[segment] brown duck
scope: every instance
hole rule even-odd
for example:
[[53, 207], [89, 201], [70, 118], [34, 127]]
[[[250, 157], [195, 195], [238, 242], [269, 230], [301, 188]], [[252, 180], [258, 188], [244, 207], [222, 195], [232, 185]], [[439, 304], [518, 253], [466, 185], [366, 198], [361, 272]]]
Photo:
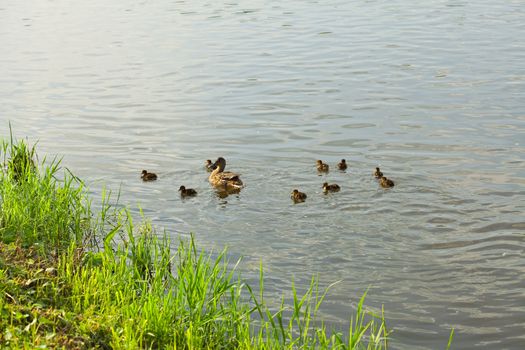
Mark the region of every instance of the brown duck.
[[214, 170], [213, 168], [213, 164], [211, 160], [209, 159], [208, 158], [205, 162], [205, 167], [208, 172], [212, 172]]
[[380, 180], [380, 183], [381, 187], [385, 188], [389, 188], [394, 187], [394, 182], [391, 180], [383, 176], [382, 176]]
[[343, 171], [347, 169], [347, 164], [345, 159], [341, 159], [341, 162], [338, 163], [338, 168], [339, 170], [343, 170]]
[[184, 186], [180, 186], [179, 191], [181, 195], [181, 197], [189, 197], [197, 195], [197, 191], [193, 189], [189, 188], [187, 188]]
[[323, 189], [324, 193], [332, 192], [336, 192], [340, 191], [340, 186], [336, 184], [328, 184], [326, 181], [323, 185]]
[[208, 180], [214, 187], [228, 191], [231, 190], [237, 190], [243, 188], [243, 183], [238, 174], [231, 172], [225, 172], [226, 162], [223, 157], [219, 157], [212, 166], [214, 170], [211, 173]]
[[291, 194], [291, 199], [296, 203], [300, 203], [305, 201], [307, 197], [308, 196], [304, 193], [296, 189], [294, 189]]
[[328, 172], [329, 170], [329, 165], [325, 163], [322, 162], [322, 160], [317, 160], [316, 165], [317, 163], [317, 170], [320, 172]]
[[143, 181], [152, 181], [157, 180], [157, 175], [154, 173], [149, 172], [146, 170], [142, 170], [141, 177]]
[[376, 167], [376, 169], [374, 173], [374, 175], [377, 179], [381, 179], [381, 178], [383, 175], [383, 173], [381, 172], [379, 167]]

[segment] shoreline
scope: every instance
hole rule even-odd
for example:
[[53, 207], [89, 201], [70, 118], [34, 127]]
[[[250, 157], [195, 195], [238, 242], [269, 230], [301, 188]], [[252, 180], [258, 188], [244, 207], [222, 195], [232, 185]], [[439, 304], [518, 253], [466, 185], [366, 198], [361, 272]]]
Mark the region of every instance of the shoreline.
[[[148, 220], [135, 224], [128, 210], [111, 207], [109, 194], [102, 198], [102, 210], [93, 214], [87, 192], [80, 180], [60, 167], [60, 161], [35, 163], [36, 150], [21, 142], [3, 142], [2, 157], [5, 165], [0, 178], [1, 209], [0, 214], [0, 273], [1, 277], [0, 320], [0, 343], [11, 348], [25, 348], [29, 346], [44, 346], [56, 348], [123, 348], [250, 349], [290, 348], [387, 349], [389, 336], [384, 314], [376, 315], [364, 307], [366, 293], [361, 298], [356, 311], [349, 319], [348, 333], [331, 332], [317, 316], [317, 311], [329, 290], [319, 291], [317, 281], [313, 278], [310, 287], [304, 295], [298, 295], [292, 283], [293, 304], [285, 306], [284, 299], [267, 302], [264, 295], [264, 275], [261, 266], [258, 290], [246, 284], [234, 268], [230, 269], [226, 249], [214, 257], [197, 249], [193, 236], [187, 241], [180, 240], [176, 250], [170, 250], [170, 240], [157, 234]], [[281, 305], [276, 308], [267, 305]]]

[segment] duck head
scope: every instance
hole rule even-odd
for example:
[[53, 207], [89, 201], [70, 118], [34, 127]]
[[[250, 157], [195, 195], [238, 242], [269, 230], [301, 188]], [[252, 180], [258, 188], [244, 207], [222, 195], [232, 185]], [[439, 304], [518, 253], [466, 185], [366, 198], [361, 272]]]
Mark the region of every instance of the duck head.
[[219, 157], [212, 165], [211, 167], [215, 170], [217, 168], [219, 168], [219, 171], [217, 172], [223, 172], [225, 168], [226, 164], [226, 162], [224, 158], [223, 157]]

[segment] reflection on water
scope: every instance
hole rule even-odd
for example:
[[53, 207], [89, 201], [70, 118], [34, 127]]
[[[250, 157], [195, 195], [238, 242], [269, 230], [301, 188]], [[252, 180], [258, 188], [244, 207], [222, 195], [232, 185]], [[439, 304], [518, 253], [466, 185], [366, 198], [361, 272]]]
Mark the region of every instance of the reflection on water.
[[[200, 247], [217, 250], [228, 244], [232, 256], [244, 256], [243, 275], [257, 282], [260, 259], [266, 268], [268, 296], [277, 298], [294, 280], [300, 291], [309, 285], [311, 275], [318, 275], [323, 287], [335, 282], [321, 311], [330, 324], [344, 329], [360, 295], [369, 287], [368, 305], [378, 310], [384, 304], [389, 325], [394, 328], [392, 347], [396, 349], [443, 349], [451, 327], [456, 327], [455, 348], [520, 349], [525, 343], [525, 234], [525, 136], [524, 16], [522, 2], [473, 2], [444, 0], [421, 4], [402, 0], [387, 2], [228, 2], [153, 2], [122, 3], [94, 1], [71, 5], [64, 0], [1, 5], [0, 9], [0, 132], [6, 137], [10, 119], [16, 134], [38, 142], [41, 153], [64, 155], [63, 164], [86, 181], [96, 196], [104, 184], [115, 190], [121, 188], [121, 201], [136, 209], [139, 205], [153, 222], [176, 236], [195, 232]], [[203, 161], [221, 155], [228, 159], [228, 168], [240, 173], [245, 186], [241, 192], [226, 196], [210, 186]], [[390, 190], [381, 189], [372, 174], [376, 166], [397, 184]], [[305, 202], [295, 206], [289, 195], [295, 187], [309, 195]], [[142, 182], [139, 175], [142, 168], [157, 173], [157, 182]], [[182, 184], [197, 190], [196, 198], [181, 198], [178, 189]], [[339, 183], [342, 191], [325, 196], [322, 183]], [[318, 174], [315, 165], [318, 158], [330, 164], [330, 172]], [[349, 165], [345, 172], [335, 170], [343, 157]]]
[[241, 191], [241, 189], [223, 189], [225, 188], [217, 189], [216, 187], [215, 192], [218, 198], [222, 199], [226, 198], [231, 195], [239, 194]]

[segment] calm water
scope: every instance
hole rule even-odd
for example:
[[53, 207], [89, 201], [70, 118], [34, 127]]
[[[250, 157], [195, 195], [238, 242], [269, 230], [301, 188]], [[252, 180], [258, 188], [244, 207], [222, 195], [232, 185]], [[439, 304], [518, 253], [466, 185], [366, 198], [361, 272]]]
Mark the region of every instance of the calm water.
[[[269, 295], [280, 296], [293, 280], [303, 288], [316, 273], [323, 286], [342, 281], [331, 289], [322, 313], [336, 327], [345, 327], [360, 295], [369, 287], [368, 305], [377, 310], [384, 304], [395, 349], [444, 349], [451, 326], [456, 328], [455, 349], [521, 349], [525, 348], [525, 1], [493, 1], [238, 1], [9, 1], [0, 3], [0, 134], [6, 137], [10, 120], [16, 135], [38, 142], [41, 155], [64, 155], [64, 164], [87, 182], [96, 195], [104, 184], [115, 190], [122, 189], [122, 201], [134, 209], [140, 205], [158, 227], [167, 229], [174, 237], [195, 232], [200, 247], [217, 250], [228, 244], [233, 257], [244, 255], [243, 275], [254, 279], [260, 259], [265, 267]], [[203, 160], [225, 156], [230, 170], [239, 172], [247, 186], [239, 195], [219, 199], [207, 183]], [[315, 171], [315, 159], [322, 159], [333, 166], [345, 157], [351, 168], [345, 173], [334, 170], [321, 178]], [[381, 190], [370, 174], [376, 165], [397, 183], [393, 190]], [[176, 191], [181, 184], [198, 189], [199, 197], [182, 201]], [[340, 183], [342, 192], [325, 197], [320, 189], [323, 181]], [[156, 183], [142, 183], [138, 177], [142, 168], [157, 172], [161, 178]], [[305, 204], [293, 205], [288, 195], [294, 187], [309, 195]]]

